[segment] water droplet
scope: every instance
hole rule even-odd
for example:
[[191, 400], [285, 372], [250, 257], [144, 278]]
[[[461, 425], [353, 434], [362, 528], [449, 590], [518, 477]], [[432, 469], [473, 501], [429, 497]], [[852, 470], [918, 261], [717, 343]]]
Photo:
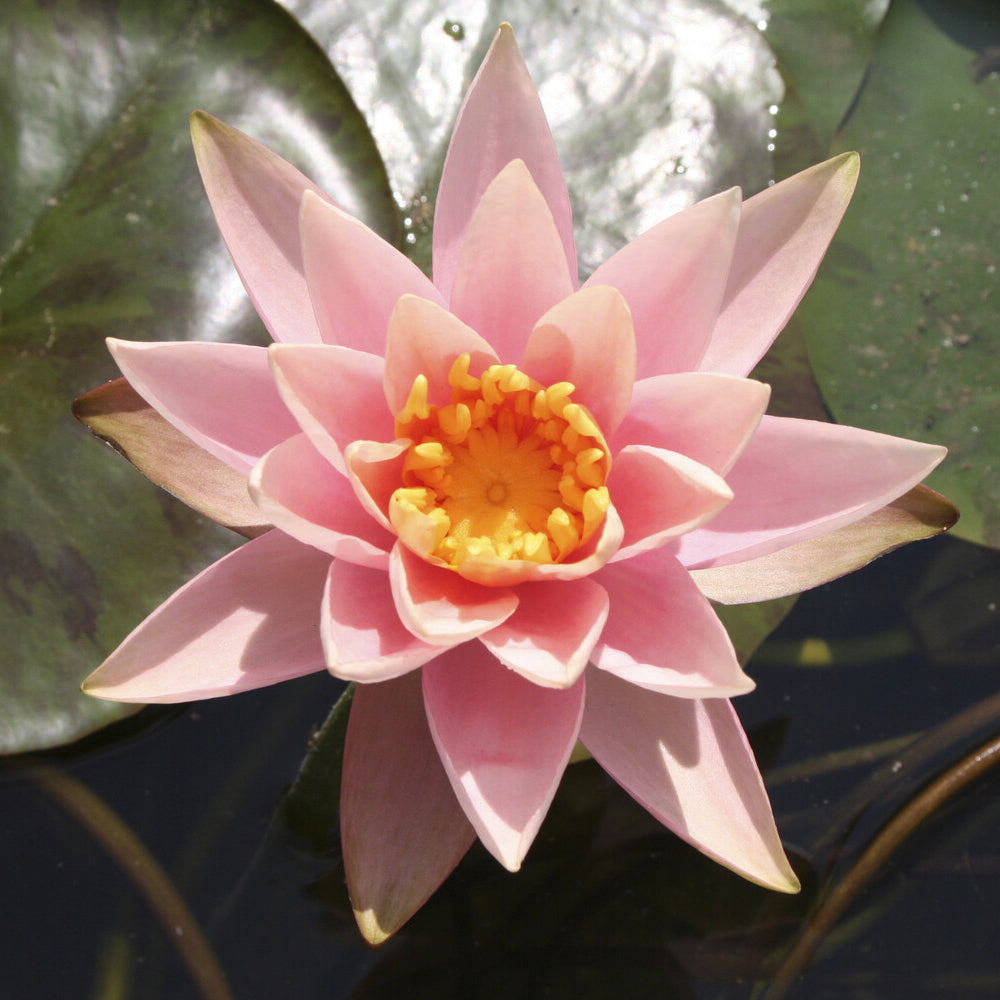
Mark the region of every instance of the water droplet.
[[450, 20], [445, 20], [443, 27], [444, 32], [455, 41], [463, 41], [465, 37], [465, 31], [464, 26], [461, 22]]

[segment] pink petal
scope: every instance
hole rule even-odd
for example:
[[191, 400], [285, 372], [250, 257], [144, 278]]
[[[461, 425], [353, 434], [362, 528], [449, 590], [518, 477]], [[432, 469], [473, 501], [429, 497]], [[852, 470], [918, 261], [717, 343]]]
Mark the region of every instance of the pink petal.
[[567, 268], [563, 244], [548, 206], [523, 161], [515, 159], [500, 172], [486, 190], [469, 223], [455, 273], [450, 302], [451, 311], [484, 336], [506, 363], [519, 361], [535, 322], [549, 309], [575, 290], [575, 277]]
[[309, 299], [303, 270], [298, 222], [299, 205], [304, 192], [309, 189], [324, 197], [319, 188], [289, 163], [243, 133], [202, 112], [195, 112], [190, 120], [193, 143], [202, 179], [220, 230], [253, 305], [276, 341], [318, 342], [320, 337]]
[[469, 89], [457, 119], [440, 182], [433, 231], [434, 282], [446, 299], [450, 298], [453, 279], [472, 215], [489, 184], [511, 160], [523, 159], [543, 195], [558, 231], [565, 255], [567, 273], [575, 277], [577, 267], [569, 197], [548, 123], [509, 24], [503, 24]]
[[404, 455], [411, 443], [405, 439], [392, 442], [354, 441], [345, 451], [345, 462], [349, 482], [364, 510], [389, 532], [393, 531], [388, 518], [388, 513], [392, 494], [402, 483]]
[[428, 380], [428, 398], [433, 403], [443, 405], [451, 401], [451, 387], [447, 380], [452, 363], [461, 353], [471, 354], [470, 372], [477, 376], [498, 359], [492, 347], [477, 333], [456, 317], [431, 301], [407, 294], [399, 300], [390, 318], [386, 350], [385, 373], [385, 397], [394, 416], [407, 402], [415, 377], [423, 374]]
[[125, 377], [141, 396], [168, 421], [211, 454], [245, 476], [267, 450], [299, 429], [279, 396], [267, 363], [266, 349], [242, 344], [203, 342], [139, 343], [108, 339], [108, 347]]
[[358, 924], [367, 941], [377, 945], [391, 935], [417, 911], [457, 865], [476, 837], [453, 793], [427, 728], [419, 674], [412, 673], [380, 684], [360, 685], [354, 693], [344, 751], [340, 805], [342, 850], [348, 889]]
[[96, 697], [125, 702], [172, 703], [226, 695], [265, 686], [323, 669], [324, 662], [318, 627], [323, 584], [331, 558], [273, 529], [214, 563], [175, 593], [140, 624], [84, 683], [84, 691]]
[[269, 360], [278, 389], [287, 407], [320, 453], [341, 472], [346, 470], [343, 454], [349, 444], [358, 439], [392, 439], [394, 435], [394, 420], [385, 403], [383, 383], [384, 363], [381, 357], [347, 348], [323, 345], [273, 345], [269, 350]]
[[606, 438], [610, 438], [628, 410], [635, 376], [636, 344], [628, 307], [618, 291], [607, 286], [590, 286], [577, 292], [560, 302], [542, 316], [530, 335], [522, 364], [523, 370], [545, 386], [566, 380], [575, 386], [573, 400], [584, 405], [593, 415]]
[[640, 377], [695, 369], [707, 346], [720, 307], [735, 244], [740, 215], [740, 191], [735, 188], [700, 202], [660, 223], [625, 246], [595, 271], [584, 287], [601, 284], [614, 286], [623, 294], [631, 310], [637, 345], [637, 371]]
[[744, 375], [751, 371], [786, 323], [811, 282], [848, 205], [858, 177], [859, 163], [857, 153], [846, 153], [808, 169], [766, 189], [744, 203], [732, 265], [719, 316], [707, 351], [699, 366], [702, 370]]
[[584, 679], [564, 691], [539, 687], [497, 662], [482, 646], [477, 643], [460, 646], [422, 668], [425, 706], [431, 733], [457, 798], [486, 848], [509, 870], [517, 871], [545, 816], [576, 741], [583, 712]]
[[724, 699], [688, 700], [649, 692], [596, 669], [587, 673], [588, 699], [580, 737], [585, 746], [606, 771], [653, 816], [705, 854], [752, 881], [780, 891], [795, 892], [800, 886], [784, 855], [765, 790], [748, 743], [730, 703]]
[[395, 609], [387, 573], [336, 560], [330, 566], [323, 602], [321, 635], [328, 668], [336, 677], [361, 682], [380, 682], [402, 675], [422, 665], [440, 653], [440, 647], [426, 644], [417, 639], [403, 626]]
[[923, 486], [917, 486], [887, 505], [846, 526], [767, 554], [737, 563], [690, 571], [691, 575], [700, 590], [712, 601], [727, 604], [749, 603], [775, 599], [807, 590], [858, 569], [877, 557], [901, 545], [935, 535], [952, 527], [958, 518], [958, 511], [944, 497]]
[[469, 583], [452, 570], [430, 564], [411, 552], [403, 544], [396, 544], [391, 555], [389, 575], [397, 611], [405, 627], [415, 636], [425, 642], [439, 646], [452, 646], [476, 637], [504, 622], [518, 606], [518, 596], [509, 588], [489, 588]]
[[300, 225], [305, 276], [320, 334], [324, 343], [341, 345], [380, 356], [384, 355], [389, 319], [397, 301], [405, 294], [414, 294], [443, 306], [444, 301], [435, 287], [416, 265], [358, 220], [308, 190], [302, 198]]
[[517, 595], [520, 602], [515, 612], [503, 623], [480, 637], [482, 644], [505, 665], [535, 683], [546, 687], [565, 688], [572, 686], [581, 675], [608, 615], [608, 596], [603, 587], [588, 578], [569, 582], [559, 581], [528, 583], [518, 588]]
[[947, 449], [855, 428], [813, 421], [766, 416], [727, 478], [737, 499], [709, 524], [681, 539], [678, 555], [687, 568], [702, 568], [747, 560], [855, 522], [890, 502], [918, 483], [943, 459]]
[[733, 494], [726, 482], [709, 468], [680, 454], [642, 445], [630, 445], [617, 455], [607, 486], [620, 514], [624, 527], [624, 540], [611, 560], [616, 562], [658, 547], [715, 517], [732, 499]]
[[394, 542], [393, 537], [366, 512], [358, 501], [347, 478], [318, 453], [305, 435], [298, 434], [272, 449], [253, 469], [249, 482], [250, 493], [261, 512], [270, 522], [299, 541], [341, 559], [364, 566], [387, 570], [389, 550]]
[[769, 402], [770, 388], [763, 383], [729, 376], [699, 372], [656, 376], [635, 382], [630, 409], [611, 442], [613, 453], [630, 444], [640, 444], [681, 453], [722, 475], [728, 471], [756, 429]]
[[684, 568], [669, 552], [656, 551], [605, 567], [597, 577], [610, 596], [610, 616], [590, 659], [597, 667], [640, 687], [684, 698], [725, 698], [748, 692], [755, 686], [741, 669], [726, 629]]

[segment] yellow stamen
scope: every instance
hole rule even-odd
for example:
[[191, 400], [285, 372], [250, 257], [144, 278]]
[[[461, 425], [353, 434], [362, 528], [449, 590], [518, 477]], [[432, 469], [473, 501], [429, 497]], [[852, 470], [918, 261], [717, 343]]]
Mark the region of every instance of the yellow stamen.
[[470, 563], [517, 560], [540, 563], [563, 562], [602, 526], [610, 502], [605, 484], [610, 466], [607, 444], [591, 413], [571, 398], [575, 386], [564, 381], [545, 388], [513, 365], [492, 365], [477, 378], [469, 373], [470, 355], [462, 354], [450, 368], [451, 402], [441, 406], [428, 403], [428, 381], [422, 374], [416, 378], [405, 405], [396, 416], [396, 434], [413, 442], [404, 457], [401, 487], [395, 491], [390, 508], [393, 520], [423, 517], [419, 537], [426, 555], [457, 569]]

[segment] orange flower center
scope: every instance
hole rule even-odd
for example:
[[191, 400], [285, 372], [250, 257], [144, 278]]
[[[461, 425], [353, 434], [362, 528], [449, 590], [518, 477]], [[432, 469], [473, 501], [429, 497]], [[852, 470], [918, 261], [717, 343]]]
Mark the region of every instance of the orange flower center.
[[591, 413], [570, 398], [575, 386], [564, 381], [545, 388], [512, 365], [492, 365], [478, 378], [469, 374], [470, 357], [467, 353], [456, 358], [448, 377], [453, 399], [445, 407], [428, 404], [426, 376], [416, 377], [405, 406], [396, 416], [396, 436], [413, 441], [404, 458], [403, 486], [394, 492], [389, 512], [397, 531], [416, 517], [432, 530], [422, 532], [431, 556], [456, 569], [472, 561], [521, 560], [539, 563], [562, 562], [603, 524], [610, 500], [605, 484], [610, 464], [607, 444]]

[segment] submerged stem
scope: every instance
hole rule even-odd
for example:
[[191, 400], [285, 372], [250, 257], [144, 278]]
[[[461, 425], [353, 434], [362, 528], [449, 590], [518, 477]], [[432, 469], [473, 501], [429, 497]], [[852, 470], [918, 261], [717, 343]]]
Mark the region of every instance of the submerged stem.
[[163, 869], [135, 834], [107, 804], [79, 781], [53, 768], [37, 765], [32, 769], [31, 778], [48, 794], [81, 823], [115, 860], [145, 898], [163, 926], [168, 938], [175, 944], [181, 959], [205, 1000], [235, 1000], [224, 973], [193, 915]]
[[796, 943], [784, 959], [761, 1000], [781, 1000], [807, 964], [823, 937], [891, 856], [919, 826], [965, 787], [1000, 762], [1000, 735], [994, 735], [915, 795], [877, 835], [847, 873], [833, 888], [803, 929]]

